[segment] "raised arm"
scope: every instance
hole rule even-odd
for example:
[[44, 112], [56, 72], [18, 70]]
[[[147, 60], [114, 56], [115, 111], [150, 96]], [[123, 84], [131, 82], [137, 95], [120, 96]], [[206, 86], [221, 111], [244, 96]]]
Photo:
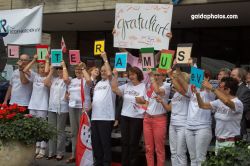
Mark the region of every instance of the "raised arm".
[[220, 99], [222, 102], [233, 110], [235, 110], [235, 105], [233, 101], [231, 101], [230, 97], [225, 94], [219, 90], [212, 87], [212, 85], [207, 81], [203, 81], [203, 85], [202, 83], [203, 87], [204, 87], [211, 91], [216, 95], [218, 99]]
[[7, 106], [7, 101], [10, 99], [12, 87], [10, 84], [9, 86], [5, 96], [3, 104], [6, 104]]
[[87, 66], [82, 62], [81, 61], [82, 71], [83, 75], [87, 85], [90, 86], [92, 82], [88, 72], [87, 71], [85, 66]]
[[110, 65], [108, 61], [106, 52], [102, 52], [101, 55], [102, 58], [104, 62], [104, 65], [106, 69], [107, 75], [109, 80], [112, 80], [112, 73]]
[[62, 60], [61, 65], [63, 68], [63, 80], [67, 86], [68, 84], [69, 86], [70, 81], [67, 69], [66, 65], [64, 61], [63, 62]]
[[171, 80], [171, 81], [175, 88], [180, 94], [185, 95], [187, 91], [188, 90], [186, 90], [182, 87], [180, 82], [179, 81], [176, 74], [174, 77], [172, 69], [169, 69], [167, 73], [169, 77]]
[[187, 81], [185, 79], [181, 72], [180, 68], [176, 68], [176, 74], [175, 79], [177, 79], [179, 83], [179, 84], [182, 88], [184, 90], [180, 92], [184, 92], [186, 95], [186, 93], [188, 90], [189, 85]]
[[112, 91], [119, 96], [122, 96], [122, 93], [118, 87], [118, 73], [116, 69], [114, 69], [113, 72], [114, 76], [111, 83]]
[[54, 69], [52, 65], [51, 64], [49, 72], [44, 81], [43, 81], [45, 86], [50, 87], [52, 83], [51, 80], [53, 76]]
[[23, 69], [24, 74], [25, 73], [29, 72], [29, 71], [34, 64], [36, 63], [38, 56], [35, 54], [32, 61]]
[[46, 55], [45, 69], [45, 72], [47, 75], [50, 71], [50, 67], [49, 54]]

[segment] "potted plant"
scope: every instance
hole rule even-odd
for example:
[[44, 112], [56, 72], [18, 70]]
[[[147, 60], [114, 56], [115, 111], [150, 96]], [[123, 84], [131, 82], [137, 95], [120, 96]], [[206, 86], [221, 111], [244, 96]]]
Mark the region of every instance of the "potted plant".
[[0, 163], [6, 166], [18, 165], [20, 166], [25, 165], [29, 165], [34, 158], [35, 148], [35, 142], [42, 140], [48, 140], [55, 135], [55, 129], [49, 126], [48, 122], [40, 118], [36, 118], [29, 114], [28, 113], [26, 108], [15, 104], [9, 106], [0, 104]]
[[237, 142], [235, 146], [233, 147], [226, 147], [219, 150], [217, 155], [213, 154], [208, 157], [206, 161], [201, 165], [203, 166], [243, 166], [249, 166], [250, 164], [249, 155], [250, 157], [250, 147], [248, 143], [244, 142]]

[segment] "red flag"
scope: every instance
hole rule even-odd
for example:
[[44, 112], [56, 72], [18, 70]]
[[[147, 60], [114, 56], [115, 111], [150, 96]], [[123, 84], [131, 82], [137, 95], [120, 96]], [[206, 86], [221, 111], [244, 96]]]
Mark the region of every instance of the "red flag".
[[65, 53], [67, 52], [67, 50], [65, 42], [63, 37], [62, 35], [61, 46], [62, 52]]
[[76, 166], [93, 166], [93, 155], [91, 141], [90, 125], [90, 121], [86, 111], [84, 111], [81, 117], [80, 124], [80, 126], [78, 134], [76, 149]]

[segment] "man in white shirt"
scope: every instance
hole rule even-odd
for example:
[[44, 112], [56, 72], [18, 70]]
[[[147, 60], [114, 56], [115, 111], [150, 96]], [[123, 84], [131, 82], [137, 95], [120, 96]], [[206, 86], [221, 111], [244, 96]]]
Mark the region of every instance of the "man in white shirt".
[[9, 105], [15, 103], [21, 106], [28, 106], [32, 90], [32, 84], [25, 76], [25, 74], [30, 75], [32, 71], [24, 74], [23, 69], [28, 65], [29, 61], [29, 55], [25, 54], [21, 54], [19, 59], [17, 63], [18, 65], [18, 69], [14, 71], [11, 77], [10, 81], [10, 85], [5, 96], [5, 98], [3, 104], [7, 104], [7, 101], [10, 99]]

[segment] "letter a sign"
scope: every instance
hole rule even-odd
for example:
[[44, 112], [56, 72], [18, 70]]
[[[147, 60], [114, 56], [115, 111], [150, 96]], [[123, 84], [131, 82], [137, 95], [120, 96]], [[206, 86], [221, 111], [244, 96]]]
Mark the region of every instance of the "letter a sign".
[[158, 72], [162, 73], [166, 73], [168, 69], [172, 68], [171, 67], [173, 58], [175, 51], [171, 50], [163, 50], [161, 51], [161, 55], [160, 62]]
[[102, 51], [103, 53], [105, 49], [105, 40], [98, 40], [100, 41], [95, 41], [94, 46], [94, 55], [96, 56], [97, 55], [101, 55]]
[[127, 52], [123, 52], [121, 53], [116, 53], [115, 59], [115, 63], [114, 68], [118, 71], [126, 71], [127, 65]]
[[142, 67], [144, 71], [148, 68], [153, 69], [155, 67], [154, 54], [153, 55], [154, 51], [154, 48], [141, 48], [140, 53], [141, 51], [142, 59]]
[[190, 83], [190, 84], [194, 85], [199, 88], [203, 87], [202, 86], [202, 82], [204, 79], [204, 71], [195, 67], [191, 67]]
[[189, 43], [185, 44], [178, 44], [177, 47], [176, 62], [179, 64], [187, 64], [189, 60], [190, 56], [191, 58], [192, 43]]

